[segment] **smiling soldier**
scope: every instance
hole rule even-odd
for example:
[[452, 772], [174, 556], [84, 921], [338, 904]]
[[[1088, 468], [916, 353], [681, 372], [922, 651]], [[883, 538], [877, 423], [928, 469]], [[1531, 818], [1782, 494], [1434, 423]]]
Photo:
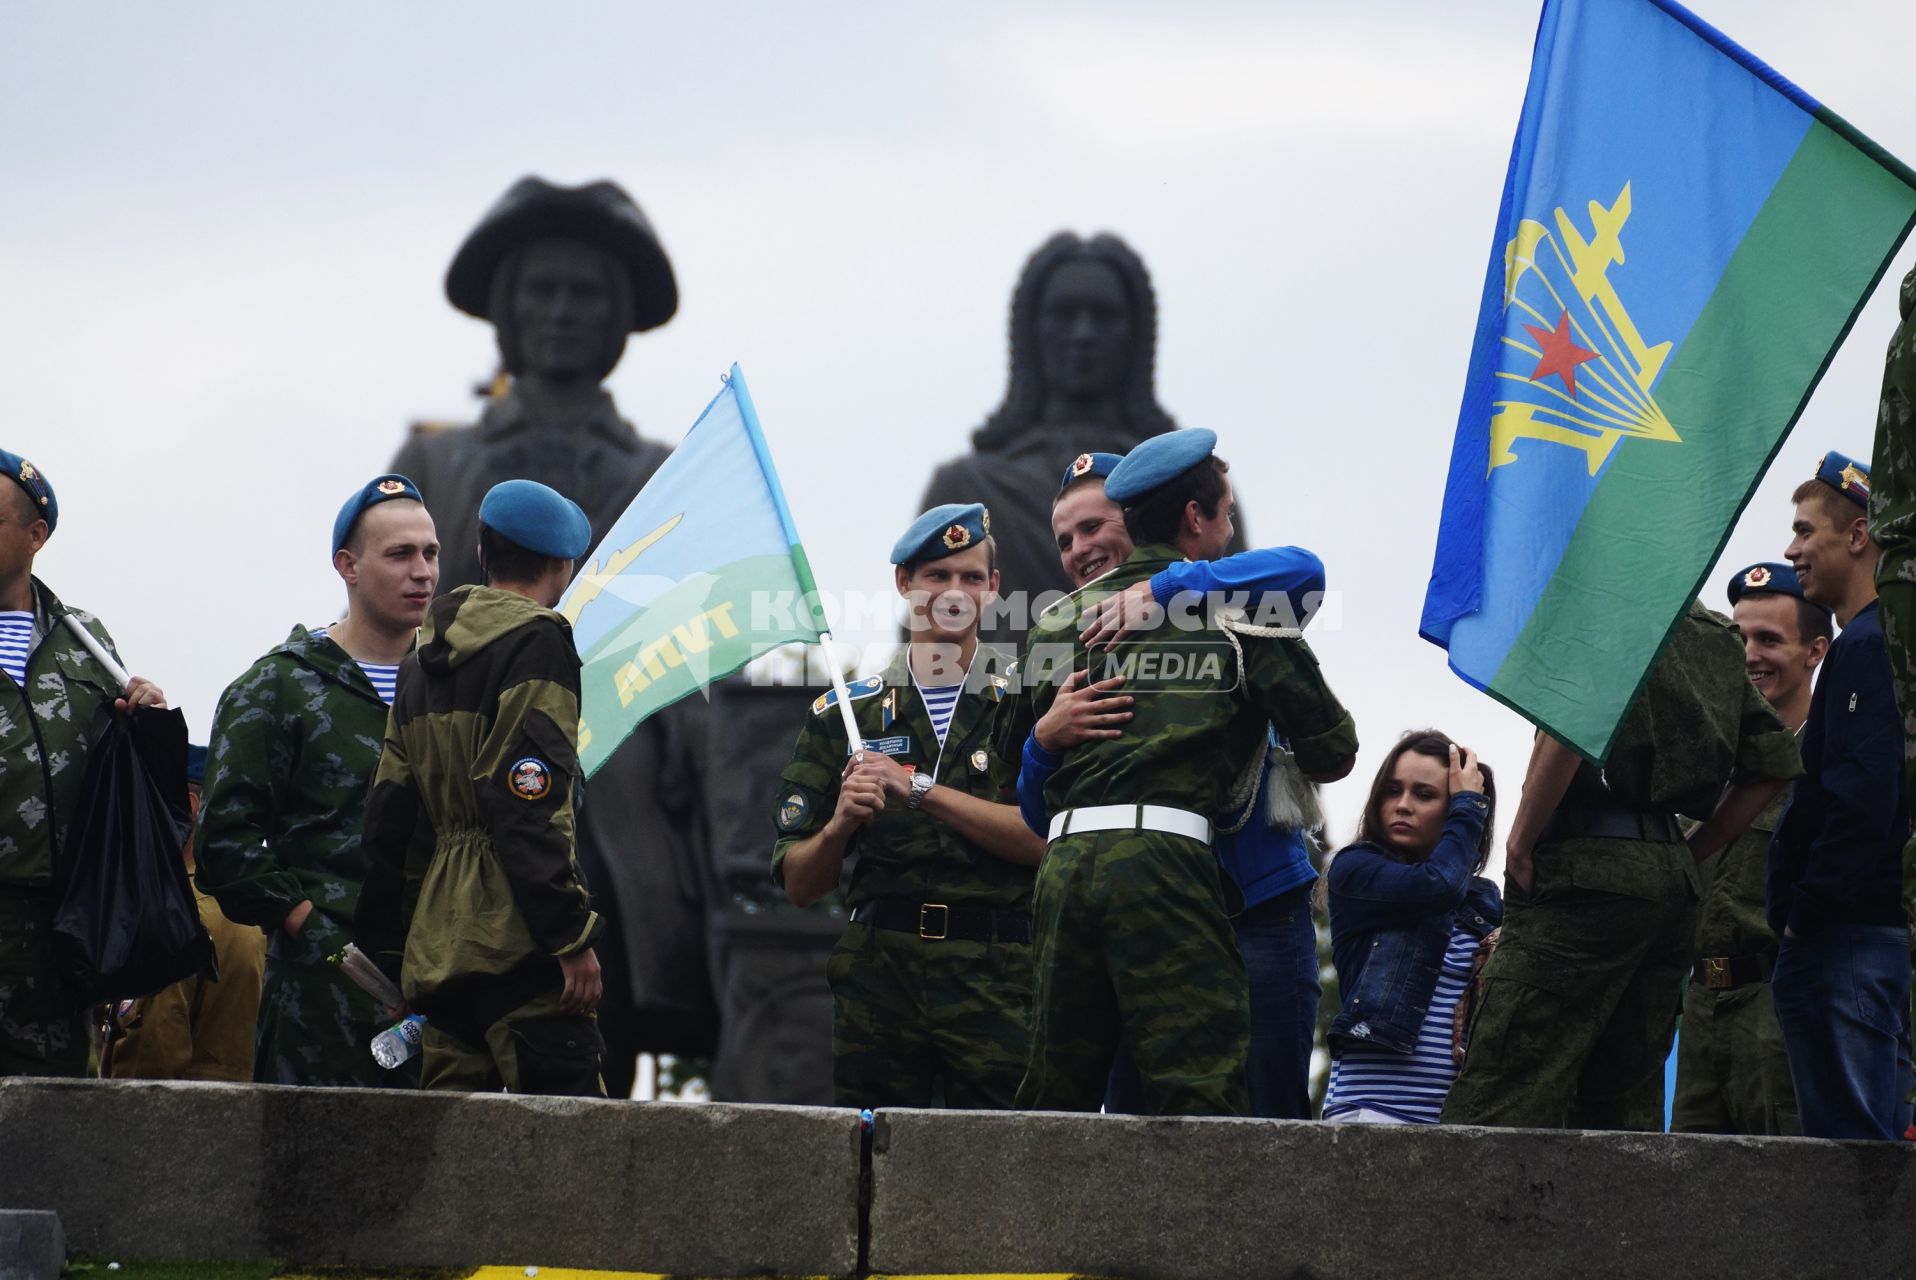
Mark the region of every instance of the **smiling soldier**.
[[842, 1106], [1009, 1108], [1024, 1070], [1030, 981], [1030, 895], [1043, 844], [1024, 824], [987, 750], [994, 710], [1005, 684], [976, 663], [980, 614], [999, 584], [988, 514], [979, 504], [946, 504], [922, 514], [892, 549], [896, 588], [908, 602], [910, 641], [882, 674], [848, 688], [863, 750], [853, 751], [835, 690], [816, 700], [783, 776], [775, 814], [774, 877], [800, 906], [816, 901], [837, 887], [846, 857], [856, 857], [849, 895], [851, 921], [827, 965], [834, 998], [834, 1087]]

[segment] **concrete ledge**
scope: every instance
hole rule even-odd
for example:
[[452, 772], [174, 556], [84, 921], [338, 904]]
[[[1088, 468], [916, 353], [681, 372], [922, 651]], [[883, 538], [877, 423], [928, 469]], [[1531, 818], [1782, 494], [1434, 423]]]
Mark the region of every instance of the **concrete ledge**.
[[0, 1206], [58, 1211], [74, 1252], [107, 1255], [288, 1258], [299, 1262], [410, 1265], [519, 1264], [729, 1275], [781, 1270], [810, 1275], [849, 1275], [857, 1268], [860, 1135], [856, 1112], [767, 1106], [664, 1104], [201, 1084], [6, 1079], [0, 1087]]
[[0, 1209], [0, 1280], [58, 1280], [65, 1266], [66, 1254], [64, 1234], [57, 1214], [39, 1210]]
[[1136, 1119], [1079, 1115], [881, 1112], [874, 1130], [869, 1262], [874, 1273], [1082, 1273], [1144, 1280], [1405, 1277], [1616, 1277], [1890, 1276], [1916, 1273], [1916, 1144], [1439, 1128], [1418, 1129], [1267, 1121]]

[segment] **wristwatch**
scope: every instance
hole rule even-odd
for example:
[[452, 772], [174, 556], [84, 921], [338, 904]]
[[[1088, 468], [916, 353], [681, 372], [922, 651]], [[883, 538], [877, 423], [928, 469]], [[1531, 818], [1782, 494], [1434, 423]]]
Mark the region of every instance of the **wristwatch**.
[[914, 810], [918, 809], [924, 796], [934, 786], [934, 781], [930, 774], [922, 772], [914, 772], [910, 784], [910, 795], [907, 801], [907, 807]]

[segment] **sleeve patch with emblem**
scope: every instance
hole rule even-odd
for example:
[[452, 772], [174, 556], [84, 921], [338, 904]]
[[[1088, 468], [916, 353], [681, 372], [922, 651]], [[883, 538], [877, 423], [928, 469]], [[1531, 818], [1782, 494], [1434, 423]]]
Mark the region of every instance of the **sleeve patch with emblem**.
[[781, 831], [789, 832], [801, 828], [810, 811], [810, 803], [808, 798], [803, 792], [794, 790], [786, 795], [780, 804], [777, 816], [777, 824]]
[[545, 762], [533, 757], [525, 757], [513, 763], [508, 773], [508, 785], [512, 793], [528, 801], [541, 799], [550, 792], [552, 785], [551, 771]]

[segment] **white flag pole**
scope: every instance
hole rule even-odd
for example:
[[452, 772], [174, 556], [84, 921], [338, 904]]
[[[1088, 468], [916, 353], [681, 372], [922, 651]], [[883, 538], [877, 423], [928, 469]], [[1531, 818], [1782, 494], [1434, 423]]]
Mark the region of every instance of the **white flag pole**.
[[862, 757], [864, 745], [851, 708], [849, 691], [835, 654], [830, 631], [820, 631], [819, 639], [845, 726], [853, 760]]
[[96, 638], [70, 613], [62, 614], [62, 620], [93, 657], [117, 683], [123, 693], [131, 681], [130, 675], [112, 656]]

